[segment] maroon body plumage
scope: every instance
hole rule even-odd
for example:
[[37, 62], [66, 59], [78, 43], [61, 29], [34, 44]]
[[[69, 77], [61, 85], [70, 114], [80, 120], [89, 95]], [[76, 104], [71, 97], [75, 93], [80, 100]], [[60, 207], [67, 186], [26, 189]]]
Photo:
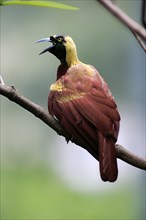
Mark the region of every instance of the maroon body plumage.
[[[78, 60], [75, 44], [70, 37], [56, 36], [52, 36], [51, 43], [54, 39], [55, 43], [54, 46], [42, 52], [49, 51], [61, 60], [61, 64], [58, 68], [57, 75], [57, 81], [51, 85], [48, 100], [48, 108], [51, 115], [56, 117], [61, 125], [65, 128], [76, 143], [84, 148], [96, 158], [99, 160], [100, 170], [101, 177], [103, 181], [107, 181], [114, 182], [117, 178], [118, 173], [115, 147], [115, 143], [117, 140], [119, 129], [119, 124], [120, 118], [116, 104], [107, 84], [94, 67], [83, 63]], [[60, 47], [63, 45], [62, 49], [55, 50], [58, 43]]]

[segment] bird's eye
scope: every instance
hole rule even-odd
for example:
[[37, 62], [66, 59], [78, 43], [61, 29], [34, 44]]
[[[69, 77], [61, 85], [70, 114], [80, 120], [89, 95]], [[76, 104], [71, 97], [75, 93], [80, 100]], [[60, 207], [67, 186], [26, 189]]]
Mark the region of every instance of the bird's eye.
[[61, 42], [62, 40], [62, 38], [58, 38], [58, 42]]
[[56, 42], [52, 42], [53, 45], [56, 45]]

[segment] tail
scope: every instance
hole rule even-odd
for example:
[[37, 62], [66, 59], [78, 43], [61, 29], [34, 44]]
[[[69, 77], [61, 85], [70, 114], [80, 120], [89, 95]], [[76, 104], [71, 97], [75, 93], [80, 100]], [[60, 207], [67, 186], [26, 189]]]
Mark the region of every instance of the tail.
[[110, 136], [105, 136], [101, 133], [99, 132], [98, 136], [99, 144], [99, 158], [100, 174], [103, 181], [107, 181], [112, 182], [116, 181], [118, 174], [117, 162], [116, 155], [115, 144], [113, 138]]

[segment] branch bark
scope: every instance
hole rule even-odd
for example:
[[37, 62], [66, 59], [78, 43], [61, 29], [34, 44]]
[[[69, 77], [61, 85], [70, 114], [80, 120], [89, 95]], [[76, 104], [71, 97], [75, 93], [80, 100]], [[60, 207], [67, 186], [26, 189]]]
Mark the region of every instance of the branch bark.
[[3, 84], [0, 84], [0, 94], [6, 97], [13, 102], [17, 103], [19, 105], [23, 108], [25, 109], [41, 120], [46, 124], [52, 128], [54, 130], [60, 135], [64, 136], [69, 139], [70, 137], [63, 129], [55, 119], [46, 111], [40, 106], [33, 102], [28, 99], [22, 95], [20, 94], [18, 90], [16, 90], [14, 86], [7, 86]]
[[[62, 128], [56, 119], [55, 119], [45, 110], [42, 107], [31, 101], [19, 93], [18, 90], [15, 89], [14, 86], [7, 86], [4, 84], [0, 83], [0, 93], [3, 97], [4, 96], [13, 102], [17, 103], [19, 105], [37, 117], [42, 121], [45, 123], [60, 135], [64, 137], [68, 140], [70, 140], [75, 143], [76, 143], [76, 141], [70, 137], [70, 136], [67, 131]], [[116, 146], [117, 159], [118, 158], [135, 167], [142, 169], [142, 170], [146, 170], [146, 160], [136, 155], [135, 155], [127, 150], [122, 146], [118, 144]], [[94, 155], [93, 152], [89, 152], [95, 157], [98, 161], [98, 159], [97, 155]]]
[[111, 13], [120, 21], [131, 30], [131, 31], [134, 35], [140, 45], [144, 50], [145, 51], [146, 51], [146, 47], [143, 41], [144, 40], [146, 40], [146, 29], [145, 29], [135, 21], [131, 18], [122, 10], [115, 4], [114, 4], [109, 0], [96, 0], [101, 4], [106, 8], [107, 8], [110, 13]]

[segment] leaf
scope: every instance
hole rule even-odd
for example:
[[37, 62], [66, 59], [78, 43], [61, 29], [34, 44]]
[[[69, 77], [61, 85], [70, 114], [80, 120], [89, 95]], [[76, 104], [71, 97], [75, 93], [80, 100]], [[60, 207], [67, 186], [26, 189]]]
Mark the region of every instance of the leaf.
[[0, 0], [0, 5], [4, 4], [3, 3], [3, 0]]
[[1, 5], [23, 5], [38, 6], [45, 7], [56, 8], [68, 10], [77, 10], [80, 8], [75, 7], [60, 3], [52, 1], [38, 1], [36, 0], [32, 1], [34, 0], [27, 1], [23, 0], [25, 1], [18, 0], [4, 1], [1, 0]]

